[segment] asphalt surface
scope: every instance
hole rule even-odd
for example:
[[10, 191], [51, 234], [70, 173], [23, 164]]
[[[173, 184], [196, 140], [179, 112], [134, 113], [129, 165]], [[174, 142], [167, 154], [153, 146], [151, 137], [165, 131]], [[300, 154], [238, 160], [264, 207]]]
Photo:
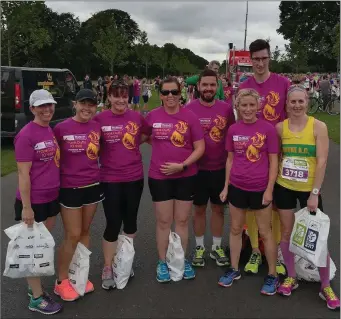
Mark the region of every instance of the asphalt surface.
[[[157, 259], [155, 236], [155, 219], [152, 209], [152, 203], [146, 179], [138, 217], [138, 237], [134, 240], [136, 253], [134, 264], [135, 276], [123, 290], [104, 291], [101, 287], [101, 273], [102, 267], [101, 240], [105, 223], [102, 205], [100, 205], [91, 229], [92, 241], [90, 248], [92, 252], [89, 278], [94, 283], [95, 291], [75, 302], [64, 304], [63, 312], [54, 316], [56, 318], [244, 318], [339, 318], [339, 313], [328, 310], [324, 302], [318, 297], [319, 283], [302, 283], [297, 291], [288, 299], [277, 295], [270, 297], [260, 295], [260, 289], [267, 269], [264, 265], [257, 276], [244, 276], [230, 288], [222, 288], [217, 285], [217, 280], [224, 271], [209, 259], [205, 268], [198, 270], [196, 279], [192, 281], [181, 281], [176, 283], [160, 284], [155, 279], [155, 271]], [[331, 225], [329, 242], [331, 255], [338, 269], [337, 275], [331, 284], [339, 295], [340, 278], [339, 274], [340, 256], [340, 146], [331, 143], [328, 166], [323, 191], [325, 211], [331, 218]], [[2, 276], [2, 318], [35, 318], [44, 316], [27, 310], [29, 299], [27, 295], [27, 286], [24, 279], [14, 280]], [[1, 178], [1, 212], [2, 230], [14, 224], [13, 206], [17, 181], [16, 173]], [[1, 266], [3, 271], [8, 240], [7, 236], [2, 232]], [[151, 148], [145, 144], [142, 148], [145, 170], [147, 175]], [[60, 218], [53, 233], [56, 240], [56, 247], [60, 244], [63, 233]], [[48, 277], [42, 281], [47, 292], [53, 293], [54, 277]], [[227, 214], [225, 214], [226, 225], [223, 245], [226, 245], [228, 235]], [[190, 226], [190, 248], [193, 249], [195, 245], [192, 229]], [[212, 238], [208, 232], [205, 239], [207, 248], [212, 245]]]

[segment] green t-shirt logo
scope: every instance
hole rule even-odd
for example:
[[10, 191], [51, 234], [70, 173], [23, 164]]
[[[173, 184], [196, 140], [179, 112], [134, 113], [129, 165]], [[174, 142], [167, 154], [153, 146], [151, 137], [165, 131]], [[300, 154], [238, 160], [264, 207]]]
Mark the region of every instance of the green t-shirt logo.
[[300, 223], [296, 224], [296, 227], [293, 239], [293, 242], [298, 245], [301, 246], [303, 245], [307, 230], [307, 227], [303, 224], [298, 224]]

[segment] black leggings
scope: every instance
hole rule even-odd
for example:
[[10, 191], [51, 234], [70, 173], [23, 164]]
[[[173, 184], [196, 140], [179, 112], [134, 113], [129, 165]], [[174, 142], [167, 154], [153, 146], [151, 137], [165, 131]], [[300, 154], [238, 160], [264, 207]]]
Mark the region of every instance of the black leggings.
[[102, 183], [104, 194], [103, 206], [106, 219], [106, 228], [103, 237], [106, 241], [111, 242], [117, 241], [121, 228], [123, 222], [123, 231], [127, 234], [134, 234], [137, 230], [137, 216], [144, 185], [144, 181], [142, 178], [141, 180], [129, 182]]

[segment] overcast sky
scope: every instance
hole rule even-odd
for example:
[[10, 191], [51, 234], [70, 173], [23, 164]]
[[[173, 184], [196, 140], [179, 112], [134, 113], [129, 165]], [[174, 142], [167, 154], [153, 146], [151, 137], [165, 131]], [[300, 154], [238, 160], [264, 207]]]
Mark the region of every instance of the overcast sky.
[[[190, 2], [164, 2], [160, 1], [153, 2], [141, 1], [110, 2], [81, 1], [46, 1], [46, 5], [58, 13], [70, 12], [79, 17], [80, 21], [84, 21], [91, 17], [96, 12], [108, 9], [119, 9], [130, 14], [132, 19], [136, 21], [141, 29], [147, 32], [150, 43], [160, 46], [168, 42], [172, 43], [181, 48], [187, 48], [210, 61], [216, 59], [221, 61], [225, 59], [229, 41], [233, 42], [237, 48], [243, 49], [244, 37], [246, 5], [246, 1], [230, 2]], [[279, 26], [279, 2], [257, 2], [249, 1], [247, 45], [257, 38], [270, 38], [273, 49], [277, 44], [282, 51], [286, 42], [281, 35], [277, 34], [276, 30]]]

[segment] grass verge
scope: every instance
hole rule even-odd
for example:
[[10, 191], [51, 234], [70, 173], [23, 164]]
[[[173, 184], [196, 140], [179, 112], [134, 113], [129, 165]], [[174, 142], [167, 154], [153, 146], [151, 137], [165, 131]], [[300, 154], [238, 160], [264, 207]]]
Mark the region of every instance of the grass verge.
[[335, 142], [335, 143], [340, 144], [340, 115], [334, 116], [332, 116], [326, 113], [317, 113], [313, 115], [316, 119], [325, 122], [328, 128], [329, 138]]

